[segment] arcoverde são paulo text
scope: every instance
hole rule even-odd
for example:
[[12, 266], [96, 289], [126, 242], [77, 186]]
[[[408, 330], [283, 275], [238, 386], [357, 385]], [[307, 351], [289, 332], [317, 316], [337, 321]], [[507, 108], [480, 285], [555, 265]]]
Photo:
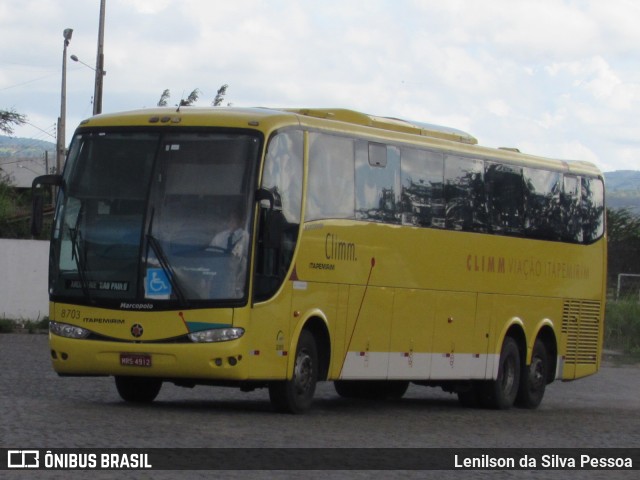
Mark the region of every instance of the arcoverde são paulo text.
[[454, 468], [481, 469], [506, 469], [527, 468], [534, 469], [538, 468], [549, 469], [633, 469], [633, 461], [631, 458], [619, 457], [597, 457], [584, 454], [574, 457], [570, 457], [552, 454], [543, 455], [539, 457], [528, 455], [523, 455], [520, 457], [501, 457], [484, 454], [479, 456], [467, 457], [456, 454], [454, 457]]

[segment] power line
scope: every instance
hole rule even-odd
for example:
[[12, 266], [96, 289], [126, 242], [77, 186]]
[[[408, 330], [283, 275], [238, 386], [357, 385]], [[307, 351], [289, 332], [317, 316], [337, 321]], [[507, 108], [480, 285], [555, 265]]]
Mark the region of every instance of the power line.
[[47, 75], [30, 80], [20, 83], [0, 88], [0, 91], [3, 91], [19, 87], [45, 79], [59, 74], [56, 71], [55, 73], [51, 73]]

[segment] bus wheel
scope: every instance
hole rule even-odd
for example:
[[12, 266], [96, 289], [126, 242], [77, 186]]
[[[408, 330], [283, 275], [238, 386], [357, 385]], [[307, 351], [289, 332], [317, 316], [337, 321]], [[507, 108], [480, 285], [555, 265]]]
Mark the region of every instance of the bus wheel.
[[154, 378], [116, 376], [115, 379], [116, 387], [122, 399], [128, 402], [143, 403], [150, 403], [156, 398], [162, 386], [162, 380]]
[[529, 367], [525, 366], [523, 368], [518, 396], [516, 399], [516, 405], [520, 407], [532, 409], [537, 408], [541, 402], [544, 395], [547, 381], [548, 365], [549, 367], [547, 350], [543, 342], [538, 338], [534, 344], [531, 363]]
[[485, 383], [485, 394], [483, 399], [486, 407], [498, 409], [508, 409], [513, 405], [518, 393], [521, 373], [520, 358], [520, 353], [516, 341], [511, 337], [506, 337], [503, 343], [499, 363], [498, 376], [496, 380]]
[[296, 352], [293, 376], [291, 380], [272, 382], [269, 386], [269, 394], [271, 402], [277, 411], [289, 413], [302, 413], [310, 409], [312, 403], [318, 377], [318, 358], [316, 340], [309, 330], [303, 330], [300, 336]]

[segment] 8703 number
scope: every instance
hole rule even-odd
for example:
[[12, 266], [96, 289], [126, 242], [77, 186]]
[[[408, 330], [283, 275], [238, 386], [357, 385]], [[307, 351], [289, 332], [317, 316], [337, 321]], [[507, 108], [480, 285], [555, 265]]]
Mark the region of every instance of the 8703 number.
[[81, 316], [80, 310], [76, 309], [62, 309], [60, 313], [60, 318], [62, 319], [66, 319], [79, 320]]

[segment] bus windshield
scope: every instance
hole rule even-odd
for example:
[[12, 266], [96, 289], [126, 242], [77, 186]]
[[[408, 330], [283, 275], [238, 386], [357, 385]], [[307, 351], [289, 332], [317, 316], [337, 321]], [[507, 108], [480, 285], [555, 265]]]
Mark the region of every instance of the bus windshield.
[[50, 279], [51, 297], [92, 300], [161, 301], [184, 304], [193, 301], [239, 301], [246, 298], [252, 192], [260, 141], [258, 136], [249, 133], [128, 131], [81, 131], [74, 137], [65, 169], [53, 234]]

